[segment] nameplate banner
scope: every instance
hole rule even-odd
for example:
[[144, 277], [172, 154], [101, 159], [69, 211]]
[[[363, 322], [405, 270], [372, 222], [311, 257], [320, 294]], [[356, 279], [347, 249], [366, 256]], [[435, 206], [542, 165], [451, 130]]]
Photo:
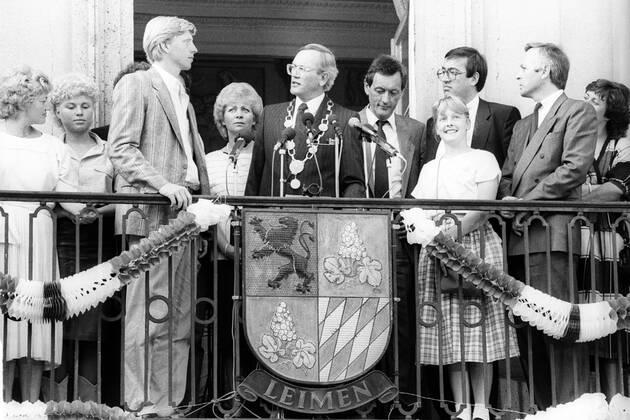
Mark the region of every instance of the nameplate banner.
[[336, 386], [321, 388], [309, 387], [293, 384], [273, 376], [264, 370], [256, 369], [238, 386], [238, 392], [245, 400], [253, 402], [260, 398], [286, 410], [312, 414], [322, 414], [348, 411], [362, 406], [377, 399], [382, 403], [387, 403], [393, 400], [398, 393], [397, 388], [383, 372], [375, 370], [353, 381]]

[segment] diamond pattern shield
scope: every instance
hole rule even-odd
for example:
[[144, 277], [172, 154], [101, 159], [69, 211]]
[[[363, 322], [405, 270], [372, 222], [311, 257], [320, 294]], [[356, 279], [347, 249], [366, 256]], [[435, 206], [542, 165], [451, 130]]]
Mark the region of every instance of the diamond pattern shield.
[[348, 381], [371, 369], [383, 355], [388, 344], [392, 320], [392, 305], [391, 258], [389, 212], [349, 212], [248, 209], [243, 211], [243, 225], [244, 294], [246, 334], [251, 350], [266, 368], [285, 379], [296, 382], [329, 384]]

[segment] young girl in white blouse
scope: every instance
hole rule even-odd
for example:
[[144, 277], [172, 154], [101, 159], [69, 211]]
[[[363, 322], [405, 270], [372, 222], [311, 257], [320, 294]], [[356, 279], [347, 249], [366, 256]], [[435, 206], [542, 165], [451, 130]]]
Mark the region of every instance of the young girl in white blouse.
[[[445, 366], [456, 403], [457, 418], [466, 420], [475, 419], [489, 420], [489, 411], [486, 404], [492, 381], [492, 367], [491, 362], [519, 355], [513, 328], [509, 328], [509, 354], [506, 355], [505, 310], [501, 302], [494, 302], [480, 294], [459, 296], [458, 291], [444, 291], [441, 277], [446, 276], [445, 269], [423, 249], [419, 261], [419, 285], [420, 323], [418, 330], [419, 363]], [[444, 146], [444, 154], [423, 166], [417, 185], [412, 193], [413, 197], [420, 199], [444, 199], [495, 200], [501, 172], [493, 153], [472, 148], [467, 144], [467, 132], [471, 127], [468, 110], [464, 103], [457, 97], [446, 97], [439, 100], [433, 108], [437, 134]], [[485, 261], [502, 270], [503, 264], [501, 240], [491, 228], [484, 211], [454, 211], [461, 224], [461, 243], [468, 249], [484, 257]], [[458, 226], [451, 220], [446, 218], [442, 228], [454, 238], [458, 238]], [[471, 385], [474, 410], [465, 404]], [[435, 211], [433, 217], [439, 222], [444, 213]], [[422, 302], [433, 304], [439, 309], [441, 316], [430, 306]], [[481, 245], [482, 235], [485, 243], [483, 251]]]

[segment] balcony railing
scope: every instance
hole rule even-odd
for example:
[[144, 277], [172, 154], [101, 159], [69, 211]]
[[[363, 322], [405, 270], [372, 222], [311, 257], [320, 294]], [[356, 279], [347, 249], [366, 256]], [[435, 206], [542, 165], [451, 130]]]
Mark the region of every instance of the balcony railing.
[[[190, 282], [186, 287], [192, 309], [185, 326], [174, 325], [172, 315], [177, 308], [172, 300], [174, 273], [169, 272], [167, 295], [145, 295], [145, 321], [137, 333], [149, 336], [156, 325], [167, 324], [167, 347], [165, 388], [169, 405], [179, 405], [189, 417], [252, 417], [280, 410], [266, 401], [247, 402], [235, 391], [239, 383], [260, 363], [247, 346], [242, 321], [244, 264], [246, 259], [243, 253], [243, 211], [271, 209], [275, 215], [299, 212], [354, 215], [388, 214], [393, 299], [392, 330], [386, 360], [377, 365], [398, 386], [400, 373], [413, 372], [411, 381], [392, 402], [366, 406], [349, 413], [348, 417], [361, 418], [371, 411], [386, 416], [393, 410], [410, 418], [430, 418], [440, 411], [453, 415], [457, 412], [447, 370], [443, 364], [427, 366], [414, 362], [424, 350], [413, 335], [410, 343], [400, 341], [398, 311], [409, 296], [398, 296], [397, 283], [406, 280], [396, 275], [400, 224], [396, 216], [400, 210], [416, 207], [446, 211], [447, 217], [461, 209], [487, 211], [493, 228], [501, 238], [503, 267], [511, 273], [507, 249], [510, 221], [499, 217], [499, 211], [529, 212], [525, 222], [525, 239], [530, 226], [537, 225], [549, 230], [547, 215], [559, 213], [570, 215], [569, 231], [579, 232], [582, 226], [594, 233], [593, 214], [613, 214], [613, 227], [629, 222], [626, 203], [430, 200], [236, 197], [218, 198], [206, 197], [234, 206], [231, 232], [236, 261], [220, 260], [216, 226], [201, 238], [208, 243], [207, 253], [190, 253]], [[45, 268], [57, 281], [59, 268], [59, 216], [50, 203], [71, 202], [85, 203], [84, 213], [103, 204], [133, 204], [130, 214], [146, 217], [138, 206], [144, 204], [168, 205], [168, 200], [158, 195], [98, 194], [0, 191], [0, 223], [1, 272], [14, 275], [16, 252], [26, 256], [26, 270], [20, 268], [22, 276], [31, 277], [41, 269], [40, 255], [50, 253], [50, 266]], [[45, 375], [42, 386], [50, 399], [64, 397], [57, 392], [64, 378], [69, 377], [67, 400], [85, 397], [82, 378], [84, 353], [91, 353], [94, 361], [87, 364], [95, 369], [94, 400], [136, 411], [141, 407], [126, 401], [126, 392], [132, 385], [125, 383], [125, 359], [130, 356], [129, 346], [125, 351], [127, 307], [125, 288], [103, 304], [99, 312], [93, 344], [85, 346], [84, 340], [76, 339], [64, 345], [61, 360], [71, 351], [74, 355], [61, 366], [66, 371], [60, 376], [59, 367]], [[537, 361], [534, 357], [531, 328], [503, 311], [503, 327], [506, 334], [511, 327], [525, 331], [526, 345], [521, 347], [521, 358], [528, 362], [521, 366], [518, 356], [482, 365], [484, 376], [493, 379], [493, 391], [482, 398], [498, 418], [516, 418], [535, 411], [538, 397], [533, 393]], [[626, 331], [588, 345], [590, 357], [589, 390], [602, 391], [602, 372], [614, 373], [615, 379], [606, 383], [615, 385], [617, 392], [626, 392], [626, 368], [630, 363]], [[97, 246], [91, 249], [92, 264], [99, 263], [126, 248], [130, 239], [124, 235], [115, 237], [107, 218], [100, 214], [93, 227], [96, 237], [86, 238], [80, 233], [89, 226], [72, 223], [74, 243], [63, 251], [72, 250], [75, 272], [86, 268], [82, 252], [89, 249], [83, 241], [90, 241]], [[412, 332], [430, 328], [443, 329], [441, 307], [438, 300], [428, 302], [420, 300], [418, 275], [419, 249], [416, 245], [410, 259], [410, 312], [405, 311]], [[190, 328], [190, 343], [184, 401], [177, 401], [177, 377], [183, 377], [174, 358], [176, 328]], [[10, 228], [12, 220], [8, 207], [17, 203], [30, 206], [27, 241], [18, 244]], [[626, 294], [628, 279], [617, 254], [608, 262], [611, 285], [609, 295]], [[584, 367], [573, 363], [573, 378], [556, 377], [552, 368], [550, 395], [543, 396], [554, 404], [559, 402], [559, 388], [579, 388], [576, 379]], [[153, 355], [148, 351], [140, 357], [144, 380], [139, 385], [142, 402], [149, 402], [155, 389], [150, 377]], [[591, 252], [590, 256], [581, 260], [569, 258], [568, 281], [572, 304], [577, 294], [577, 263], [582, 270], [585, 262], [595, 266], [595, 254]], [[37, 220], [50, 217], [50, 249], [40, 249]], [[50, 323], [51, 339], [45, 342], [52, 359], [59, 359], [59, 324]], [[5, 362], [16, 340], [5, 316], [2, 338]], [[479, 305], [472, 305], [479, 313], [478, 322], [461, 322], [459, 326], [462, 342], [466, 329], [485, 328], [485, 317]], [[28, 358], [35, 352], [34, 323], [26, 326]], [[592, 290], [598, 290], [602, 273], [591, 270], [585, 275]], [[421, 308], [433, 307], [437, 321], [422, 319]], [[473, 395], [460, 379], [464, 402], [473, 402]], [[579, 255], [581, 243], [570, 241], [569, 252]], [[414, 358], [399, 359], [399, 354], [414, 347]], [[143, 282], [148, 290], [153, 278], [148, 274], [134, 281]], [[232, 269], [233, 279], [221, 278], [227, 266]], [[530, 284], [529, 268], [526, 263], [525, 278], [519, 279]], [[203, 249], [198, 238], [190, 249]], [[549, 339], [552, 356], [557, 343]], [[17, 379], [13, 395], [20, 398]], [[548, 293], [556, 279], [548, 278]], [[411, 366], [401, 365], [399, 360], [411, 360]], [[468, 372], [468, 366], [458, 362], [463, 373]], [[479, 344], [484, 352], [488, 343], [483, 339]], [[552, 248], [546, 243], [546, 255], [550, 257]], [[465, 306], [462, 292], [456, 299]], [[530, 244], [525, 242], [526, 255]], [[108, 244], [115, 244], [115, 252]]]

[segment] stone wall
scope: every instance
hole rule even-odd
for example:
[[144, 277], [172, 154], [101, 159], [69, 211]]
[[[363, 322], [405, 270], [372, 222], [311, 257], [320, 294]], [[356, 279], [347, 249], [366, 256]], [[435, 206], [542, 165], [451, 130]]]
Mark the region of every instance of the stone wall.
[[[54, 81], [61, 75], [71, 72], [80, 72], [92, 77], [96, 82], [102, 95], [97, 108], [95, 126], [102, 125], [109, 121], [111, 105], [112, 82], [119, 71], [133, 59], [133, 0], [2, 0], [0, 16], [0, 53], [0, 74], [5, 74], [8, 70], [25, 64], [43, 71]], [[52, 132], [57, 130], [50, 117], [44, 130]]]
[[419, 1], [410, 0], [409, 43], [410, 66], [413, 74], [410, 95], [410, 114], [421, 120], [426, 120], [430, 114], [431, 105], [442, 93], [435, 73], [441, 64], [442, 58], [449, 49], [464, 45], [475, 47], [485, 55], [488, 61], [489, 71], [487, 82], [481, 96], [488, 100], [516, 105], [524, 116], [532, 112], [534, 104], [531, 100], [520, 97], [515, 79], [522, 57], [524, 45], [529, 42], [551, 42], [559, 44], [566, 52], [571, 62], [571, 68], [566, 93], [573, 98], [582, 98], [586, 84], [597, 78], [607, 78], [630, 85], [630, 2], [623, 0], [596, 1], [592, 0], [457, 0]]

